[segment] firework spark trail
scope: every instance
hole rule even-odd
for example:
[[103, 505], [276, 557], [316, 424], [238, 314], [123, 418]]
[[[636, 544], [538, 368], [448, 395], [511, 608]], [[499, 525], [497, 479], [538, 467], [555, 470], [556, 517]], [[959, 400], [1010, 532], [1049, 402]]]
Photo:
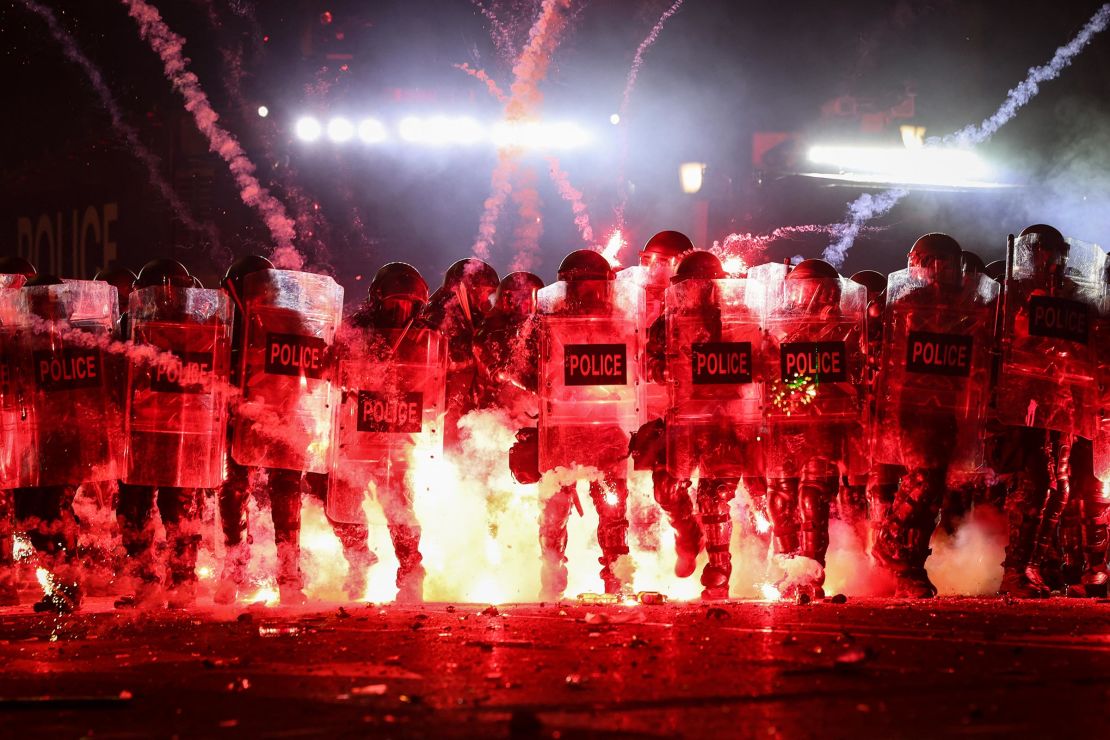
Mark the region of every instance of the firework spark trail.
[[639, 45], [630, 68], [619, 111], [620, 122], [619, 143], [618, 185], [620, 194], [619, 202], [616, 211], [617, 228], [624, 228], [624, 213], [629, 195], [627, 186], [626, 173], [629, 147], [628, 136], [627, 115], [633, 90], [647, 49], [657, 40], [667, 20], [677, 12], [683, 4], [684, 0], [676, 0], [660, 17], [649, 33]]
[[542, 206], [539, 194], [536, 188], [536, 172], [532, 167], [526, 167], [518, 171], [516, 186], [513, 193], [513, 200], [517, 205], [519, 220], [514, 231], [514, 247], [515, 255], [511, 269], [515, 271], [533, 269], [539, 250], [539, 241], [543, 233], [542, 214]]
[[496, 82], [482, 69], [475, 69], [465, 62], [453, 65], [455, 68], [460, 70], [483, 83], [493, 97], [503, 104], [507, 104], [509, 99], [500, 88]]
[[[538, 85], [546, 76], [553, 52], [567, 23], [566, 14], [573, 0], [543, 0], [538, 17], [530, 30], [528, 42], [513, 67], [513, 82], [510, 88], [511, 95], [506, 107], [506, 118], [510, 121], [519, 121], [530, 115], [543, 100]], [[507, 150], [500, 153], [498, 163], [491, 177], [491, 195], [487, 198], [479, 226], [479, 235], [473, 247], [473, 254], [480, 259], [488, 259], [495, 235], [500, 212], [511, 191], [510, 171], [514, 166], [516, 152]]]
[[581, 236], [587, 246], [592, 245], [594, 236], [590, 221], [587, 207], [581, 192], [572, 185], [568, 175], [561, 167], [558, 159], [553, 156], [546, 157], [549, 167], [551, 179], [555, 184], [559, 193], [571, 206], [575, 224], [578, 228]]
[[1014, 118], [1019, 110], [1029, 102], [1039, 91], [1040, 83], [1055, 79], [1092, 40], [1095, 35], [1105, 30], [1110, 23], [1110, 2], [1101, 7], [1074, 38], [1067, 44], [1058, 48], [1047, 64], [1030, 68], [1025, 79], [1009, 91], [1005, 100], [996, 112], [977, 125], [970, 125], [942, 138], [936, 137], [929, 140], [930, 144], [969, 146], [985, 142], [1000, 128]]
[[192, 215], [188, 207], [178, 196], [171, 185], [160, 173], [160, 159], [142, 143], [138, 131], [124, 120], [124, 116], [103, 79], [101, 72], [78, 47], [74, 38], [62, 28], [53, 12], [34, 0], [19, 0], [26, 8], [40, 16], [46, 23], [52, 36], [62, 47], [64, 55], [82, 69], [111, 119], [113, 126], [125, 139], [132, 153], [146, 168], [151, 182], [169, 205], [178, 219], [190, 230], [207, 235], [215, 246], [219, 243], [218, 233], [212, 223], [202, 224]]
[[[979, 124], [973, 124], [947, 136], [930, 138], [926, 144], [933, 146], [942, 145], [972, 146], [986, 141], [1004, 125], [1014, 118], [1019, 110], [1039, 92], [1040, 83], [1056, 78], [1090, 42], [1095, 35], [1105, 30], [1110, 23], [1110, 2], [1100, 7], [1075, 38], [1056, 50], [1048, 64], [1031, 68], [1023, 81], [1010, 90], [1005, 100], [996, 112]], [[824, 250], [823, 257], [836, 267], [842, 266], [845, 258], [863, 224], [888, 212], [909, 192], [903, 188], [893, 188], [877, 195], [865, 194], [848, 205], [848, 218], [836, 233], [837, 239]]]
[[[763, 254], [772, 242], [808, 234], [834, 234], [843, 228], [843, 224], [810, 224], [781, 227], [777, 228], [766, 234], [740, 233], [731, 233], [721, 240], [715, 241], [710, 249], [723, 260], [740, 260], [744, 266], [752, 266], [760, 264], [763, 260]], [[861, 231], [877, 231], [882, 229], [861, 226]]]
[[275, 243], [272, 259], [277, 267], [288, 269], [300, 269], [303, 265], [303, 259], [293, 246], [295, 235], [294, 222], [287, 216], [284, 206], [261, 185], [254, 174], [255, 168], [234, 136], [218, 123], [218, 116], [213, 109], [196, 76], [187, 69], [187, 61], [183, 53], [184, 39], [169, 29], [156, 9], [142, 0], [121, 0], [131, 16], [139, 25], [141, 37], [147, 40], [162, 60], [166, 76], [185, 100], [185, 107], [194, 117], [197, 127], [208, 138], [210, 150], [218, 154], [227, 164], [240, 190], [241, 200], [259, 212], [270, 231]]
[[528, 42], [513, 67], [513, 82], [510, 89], [512, 96], [506, 110], [509, 120], [519, 119], [533, 112], [543, 100], [538, 88], [539, 84], [546, 76], [555, 49], [567, 24], [566, 14], [573, 0], [543, 0], [539, 16], [530, 30]]
[[509, 153], [504, 151], [499, 153], [498, 162], [491, 176], [491, 193], [484, 203], [484, 210], [480, 221], [478, 237], [472, 249], [474, 256], [483, 260], [489, 260], [490, 252], [496, 232], [497, 223], [501, 210], [512, 191], [511, 174], [515, 167], [515, 157]]
[[478, 0], [472, 0], [472, 4], [486, 19], [490, 24], [490, 35], [498, 54], [505, 60], [512, 60], [516, 54], [512, 41], [511, 34], [504, 24], [499, 20], [491, 9], [486, 7]]
[[[314, 263], [306, 269], [327, 269], [331, 266], [328, 249], [320, 235], [326, 228], [326, 222], [319, 208], [294, 181], [291, 169], [286, 167], [275, 171], [286, 204], [293, 216], [300, 250], [305, 255], [312, 254]], [[269, 131], [254, 114], [242, 84], [245, 75], [243, 59], [245, 52], [242, 40], [233, 44], [221, 45], [220, 53], [225, 73], [222, 77], [223, 86], [245, 126], [261, 126], [264, 135], [257, 137], [263, 161], [276, 161]], [[258, 40], [264, 35], [250, 6], [238, 7], [232, 2], [228, 8], [244, 20], [250, 28], [247, 37], [254, 39], [254, 54], [264, 54], [264, 44]], [[216, 32], [222, 31], [223, 25], [210, 0], [194, 0], [206, 8], [209, 26]], [[365, 246], [370, 242], [358, 220], [356, 207], [350, 206], [355, 213], [355, 230]], [[349, 195], [349, 187], [342, 195]], [[352, 200], [348, 197], [344, 200], [349, 204]]]
[[628, 76], [619, 112], [623, 119], [628, 110], [631, 96], [640, 69], [643, 63], [643, 58], [646, 51], [658, 38], [667, 20], [675, 14], [683, 4], [684, 0], [676, 0], [660, 17], [649, 33], [637, 48]]

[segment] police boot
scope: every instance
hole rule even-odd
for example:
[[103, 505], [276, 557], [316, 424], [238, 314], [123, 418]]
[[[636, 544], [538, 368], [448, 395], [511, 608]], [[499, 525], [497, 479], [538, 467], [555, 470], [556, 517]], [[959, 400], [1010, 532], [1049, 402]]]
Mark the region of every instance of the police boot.
[[1073, 587], [1079, 584], [1085, 569], [1085, 550], [1083, 544], [1084, 533], [1081, 518], [1081, 502], [1076, 496], [1068, 503], [1061, 518], [1058, 537], [1059, 552], [1061, 560], [1060, 567], [1061, 579], [1070, 596]]
[[169, 573], [168, 604], [170, 608], [177, 609], [189, 608], [195, 604], [197, 587], [196, 564], [200, 535], [182, 532], [180, 526], [167, 527], [167, 536], [171, 546], [170, 559], [167, 569]]
[[575, 495], [573, 487], [564, 486], [559, 488], [551, 497], [542, 502], [539, 537], [541, 552], [541, 588], [539, 596], [541, 601], [558, 601], [564, 594], [568, 579], [565, 553], [568, 537], [567, 526], [573, 499]]
[[333, 523], [332, 528], [340, 541], [347, 566], [347, 571], [343, 588], [347, 596], [354, 602], [364, 599], [367, 586], [367, 572], [378, 560], [377, 555], [370, 550], [368, 540], [369, 536], [368, 527], [362, 524]]
[[937, 593], [937, 589], [931, 581], [925, 568], [925, 563], [931, 551], [928, 546], [930, 534], [924, 527], [914, 526], [904, 532], [902, 546], [897, 559], [886, 563], [895, 580], [895, 598], [916, 599], [933, 598]]
[[282, 605], [302, 605], [308, 602], [304, 590], [304, 580], [300, 565], [301, 549], [295, 534], [289, 533], [275, 533], [278, 564], [278, 572], [277, 576], [280, 601]]
[[1025, 569], [1025, 576], [1035, 588], [1047, 595], [1052, 591], [1045, 578], [1045, 568], [1057, 537], [1062, 511], [1067, 501], [1069, 491], [1066, 481], [1060, 479], [1056, 488], [1050, 490], [1037, 524], [1030, 559]]
[[395, 600], [399, 603], [422, 603], [424, 599], [423, 590], [425, 571], [422, 565], [422, 556], [419, 550], [421, 531], [420, 527], [409, 524], [394, 524], [389, 527], [398, 563], [398, 570], [396, 576], [396, 584], [399, 589]]
[[702, 598], [706, 600], [725, 599], [729, 596], [729, 580], [732, 569], [730, 546], [732, 527], [730, 503], [737, 482], [727, 481], [701, 481], [698, 487], [698, 506], [701, 524], [706, 536], [706, 547], [709, 560], [704, 569], [701, 578], [703, 587]]
[[881, 530], [888, 519], [897, 492], [898, 484], [885, 483], [870, 483], [867, 489], [868, 525], [868, 538], [867, 543], [868, 551], [873, 554], [880, 537]]
[[1085, 557], [1085, 568], [1078, 585], [1069, 589], [1069, 595], [1088, 598], [1103, 598], [1107, 596], [1110, 577], [1107, 567], [1108, 543], [1110, 536], [1106, 517], [1110, 512], [1110, 502], [1081, 502], [1082, 544]]
[[403, 604], [411, 604], [424, 603], [424, 589], [425, 569], [418, 563], [414, 565], [410, 564], [398, 569], [396, 582], [398, 590], [395, 602]]
[[663, 472], [658, 471], [653, 474], [653, 488], [657, 502], [667, 515], [669, 521], [675, 532], [676, 561], [675, 573], [678, 578], [690, 577], [696, 568], [696, 559], [703, 546], [702, 532], [694, 512], [689, 490], [690, 482], [686, 480], [676, 480]]
[[224, 563], [214, 597], [215, 604], [223, 605], [232, 604], [241, 592], [246, 580], [246, 574], [250, 559], [250, 544], [245, 541], [228, 547], [224, 556]]
[[686, 578], [693, 574], [696, 568], [697, 558], [703, 546], [702, 532], [696, 519], [692, 517], [684, 520], [672, 522], [675, 529], [676, 563], [674, 571], [677, 578]]
[[551, 553], [544, 553], [542, 560], [540, 577], [541, 583], [541, 589], [539, 595], [539, 600], [545, 602], [552, 602], [559, 601], [565, 593], [568, 580], [568, 573], [565, 556], [556, 556]]
[[826, 562], [826, 556], [829, 544], [829, 529], [830, 505], [835, 495], [838, 481], [836, 477], [827, 476], [810, 478], [802, 481], [799, 493], [799, 521], [801, 529], [801, 539], [799, 543], [800, 554], [817, 562], [823, 567]]
[[999, 593], [1019, 598], [1043, 598], [1049, 593], [1029, 579], [1026, 572], [1038, 523], [1037, 517], [1027, 515], [1018, 508], [1010, 511], [1009, 539], [1006, 549], [1006, 557], [1003, 564], [1004, 571]]
[[771, 523], [775, 555], [792, 556], [797, 554], [799, 545], [798, 540], [798, 532], [797, 509], [799, 480], [795, 478], [774, 478], [768, 480], [767, 493], [768, 514]]
[[605, 594], [619, 594], [626, 587], [621, 575], [614, 571], [614, 567], [620, 559], [628, 554], [627, 533], [629, 524], [626, 513], [627, 490], [616, 485], [595, 483], [590, 486], [591, 497], [599, 516], [597, 531], [598, 541], [602, 554], [598, 561], [602, 566], [599, 573], [605, 585]]

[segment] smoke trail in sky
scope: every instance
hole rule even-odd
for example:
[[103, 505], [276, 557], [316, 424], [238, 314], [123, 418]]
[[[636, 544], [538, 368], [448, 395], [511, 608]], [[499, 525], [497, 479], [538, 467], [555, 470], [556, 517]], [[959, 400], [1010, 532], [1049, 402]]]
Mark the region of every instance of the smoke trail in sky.
[[114, 128], [124, 137], [131, 152], [146, 167], [150, 181], [169, 205], [178, 219], [189, 229], [209, 237], [215, 247], [219, 244], [218, 234], [212, 223], [204, 224], [197, 221], [186, 204], [178, 196], [172, 186], [160, 173], [160, 159], [144, 145], [137, 130], [124, 120], [124, 116], [103, 79], [101, 72], [78, 47], [73, 37], [62, 28], [52, 10], [33, 0], [19, 0], [26, 8], [40, 16], [46, 23], [52, 36], [62, 47], [64, 55], [82, 69], [111, 119]]
[[628, 198], [626, 171], [629, 145], [628, 140], [627, 115], [631, 97], [646, 51], [658, 38], [667, 20], [679, 10], [685, 0], [676, 0], [660, 17], [649, 33], [640, 44], [635, 54], [630, 68], [619, 111], [620, 123], [619, 138], [620, 152], [618, 170], [618, 185], [620, 192], [619, 202], [616, 211], [616, 220], [618, 229], [624, 227], [624, 212]]
[[492, 9], [486, 7], [478, 0], [471, 0], [473, 5], [486, 19], [490, 24], [490, 35], [499, 56], [504, 60], [510, 60], [515, 57], [515, 50], [513, 46], [511, 34], [508, 29], [497, 17]]
[[187, 69], [187, 60], [183, 54], [184, 39], [168, 28], [157, 10], [143, 0], [121, 0], [139, 26], [140, 34], [158, 54], [162, 60], [166, 76], [185, 100], [185, 107], [193, 116], [198, 128], [208, 138], [210, 150], [218, 154], [227, 164], [239, 188], [242, 201], [259, 212], [270, 231], [275, 243], [272, 259], [279, 268], [300, 269], [305, 262], [293, 246], [295, 235], [294, 222], [287, 216], [284, 206], [261, 185], [254, 174], [255, 166], [248, 158], [236, 138], [219, 124], [217, 115], [200, 85], [197, 76]]
[[513, 199], [517, 206], [518, 218], [514, 233], [513, 245], [515, 256], [511, 267], [512, 271], [533, 269], [539, 252], [539, 241], [543, 233], [542, 204], [536, 185], [537, 178], [535, 170], [530, 166], [517, 169], [516, 183], [513, 194]]
[[658, 38], [667, 20], [675, 14], [683, 4], [684, 0], [676, 0], [660, 17], [649, 33], [637, 48], [628, 76], [619, 111], [622, 118], [628, 110], [631, 96], [640, 69], [642, 65], [645, 52]]
[[[1110, 23], [1110, 2], [1101, 6], [1076, 36], [1066, 44], [1058, 48], [1047, 64], [1030, 68], [1026, 78], [1011, 90], [996, 112], [979, 124], [973, 124], [945, 137], [935, 137], [928, 140], [928, 145], [972, 146], [986, 141], [1004, 125], [1014, 118], [1019, 110], [1033, 99], [1040, 89], [1040, 83], [1055, 79], [1090, 42], [1095, 35], [1105, 30]], [[893, 188], [877, 195], [864, 194], [848, 206], [848, 217], [836, 234], [836, 241], [824, 249], [823, 257], [836, 267], [842, 266], [845, 258], [863, 224], [890, 211], [908, 192], [905, 188]]]
[[584, 242], [589, 246], [593, 244], [593, 231], [591, 226], [587, 207], [581, 192], [574, 187], [570, 181], [569, 176], [561, 167], [558, 159], [553, 156], [547, 156], [547, 161], [549, 165], [550, 175], [560, 195], [571, 205], [574, 221]]
[[[542, 100], [538, 85], [546, 76], [553, 52], [567, 23], [567, 13], [572, 0], [543, 0], [538, 17], [530, 30], [528, 42], [513, 67], [513, 80], [505, 112], [508, 121], [520, 121], [534, 114]], [[495, 235], [501, 209], [512, 190], [510, 171], [515, 165], [516, 152], [505, 150], [500, 153], [498, 163], [491, 176], [491, 195], [487, 198], [479, 226], [479, 233], [472, 250], [476, 257], [488, 259]]]
[[930, 139], [928, 143], [964, 146], [969, 146], [985, 142], [1000, 128], [1014, 118], [1021, 107], [1027, 104], [1039, 91], [1040, 83], [1055, 79], [1091, 41], [1095, 35], [1105, 30], [1110, 22], [1110, 3], [1105, 3], [1070, 42], [1056, 50], [1051, 60], [1046, 64], [1029, 69], [1027, 77], [1008, 92], [1006, 99], [995, 113], [977, 125], [969, 125], [948, 136]]
[[840, 268], [843, 264], [847, 254], [866, 223], [887, 213], [909, 192], [903, 188], [894, 188], [878, 194], [865, 193], [848, 205], [848, 219], [831, 230], [836, 240], [825, 248], [822, 257], [835, 267]]
[[478, 80], [484, 84], [492, 96], [500, 102], [504, 104], [508, 102], [508, 98], [493, 79], [482, 69], [477, 69], [464, 62], [453, 66]]

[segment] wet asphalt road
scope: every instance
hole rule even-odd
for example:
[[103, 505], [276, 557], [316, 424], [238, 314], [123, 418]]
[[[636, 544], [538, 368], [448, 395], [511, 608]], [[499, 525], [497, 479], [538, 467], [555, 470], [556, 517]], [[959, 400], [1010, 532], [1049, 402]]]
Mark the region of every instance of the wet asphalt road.
[[1110, 603], [1059, 599], [1008, 604], [995, 600], [937, 600], [912, 604], [878, 600], [800, 605], [782, 603], [670, 604], [659, 606], [525, 605], [490, 608], [483, 605], [318, 605], [302, 609], [256, 607], [169, 612], [112, 611], [108, 599], [91, 599], [84, 614], [62, 617], [33, 615], [28, 607], [0, 611], [0, 736], [103, 737], [193, 736], [582, 737], [934, 737], [945, 735], [1099, 736], [1110, 722]]

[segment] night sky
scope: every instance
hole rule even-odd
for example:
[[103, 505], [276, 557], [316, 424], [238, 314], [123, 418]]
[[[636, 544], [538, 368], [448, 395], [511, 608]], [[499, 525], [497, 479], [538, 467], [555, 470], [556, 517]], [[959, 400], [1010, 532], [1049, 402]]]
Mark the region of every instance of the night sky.
[[[1030, 66], [1043, 64], [1082, 27], [1100, 3], [930, 2], [747, 2], [687, 0], [647, 52], [625, 121], [629, 138], [627, 233], [632, 249], [660, 228], [691, 229], [692, 200], [679, 190], [678, 164], [706, 161], [711, 241], [734, 231], [763, 232], [782, 225], [836, 223], [861, 190], [755, 170], [750, 141], [757, 131], [796, 132], [809, 142], [831, 139], [897, 145], [898, 128], [864, 134], [821, 119], [821, 104], [844, 94], [894, 104], [907, 89], [916, 93], [914, 123], [939, 136], [989, 116]], [[225, 125], [239, 138], [266, 183], [299, 220], [302, 247], [316, 268], [333, 270], [354, 296], [379, 264], [398, 258], [413, 262], [436, 283], [443, 268], [471, 251], [496, 158], [495, 150], [298, 142], [291, 125], [302, 113], [370, 115], [392, 120], [407, 114], [466, 114], [492, 121], [502, 110], [481, 85], [452, 66], [466, 61], [508, 87], [512, 59], [495, 45], [489, 21], [467, 0], [405, 0], [401, 2], [177, 0], [154, 3], [185, 42], [191, 65]], [[98, 67], [116, 99], [197, 217], [213, 225], [219, 244], [176, 223], [75, 65], [66, 60], [42, 20], [17, 1], [0, 4], [0, 77], [8, 98], [0, 156], [0, 250], [14, 252], [18, 218], [119, 200], [116, 234], [120, 261], [135, 269], [150, 258], [173, 253], [207, 281], [222, 271], [232, 255], [269, 250], [269, 235], [258, 216], [240, 202], [225, 165], [206, 149], [122, 3], [46, 2]], [[1015, 188], [988, 193], [914, 192], [858, 242], [844, 269], [898, 269], [915, 235], [945, 230], [989, 260], [1000, 257], [1006, 233], [1046, 220], [1072, 236], [1105, 244], [1110, 240], [1110, 35], [1102, 34], [980, 151]], [[608, 117], [619, 108], [634, 51], [672, 0], [576, 2], [542, 89], [542, 117], [575, 120], [595, 134], [590, 146], [558, 157], [585, 202], [599, 243], [612, 230], [618, 194], [619, 144]], [[550, 279], [562, 255], [583, 245], [568, 205], [554, 190], [541, 156], [523, 157], [522, 170], [532, 169], [543, 206], [540, 275]], [[539, 2], [485, 0], [515, 50], [525, 41]], [[515, 254], [516, 205], [511, 200], [499, 225], [492, 261], [503, 271]], [[828, 239], [820, 236], [774, 243], [769, 256], [817, 255]]]

